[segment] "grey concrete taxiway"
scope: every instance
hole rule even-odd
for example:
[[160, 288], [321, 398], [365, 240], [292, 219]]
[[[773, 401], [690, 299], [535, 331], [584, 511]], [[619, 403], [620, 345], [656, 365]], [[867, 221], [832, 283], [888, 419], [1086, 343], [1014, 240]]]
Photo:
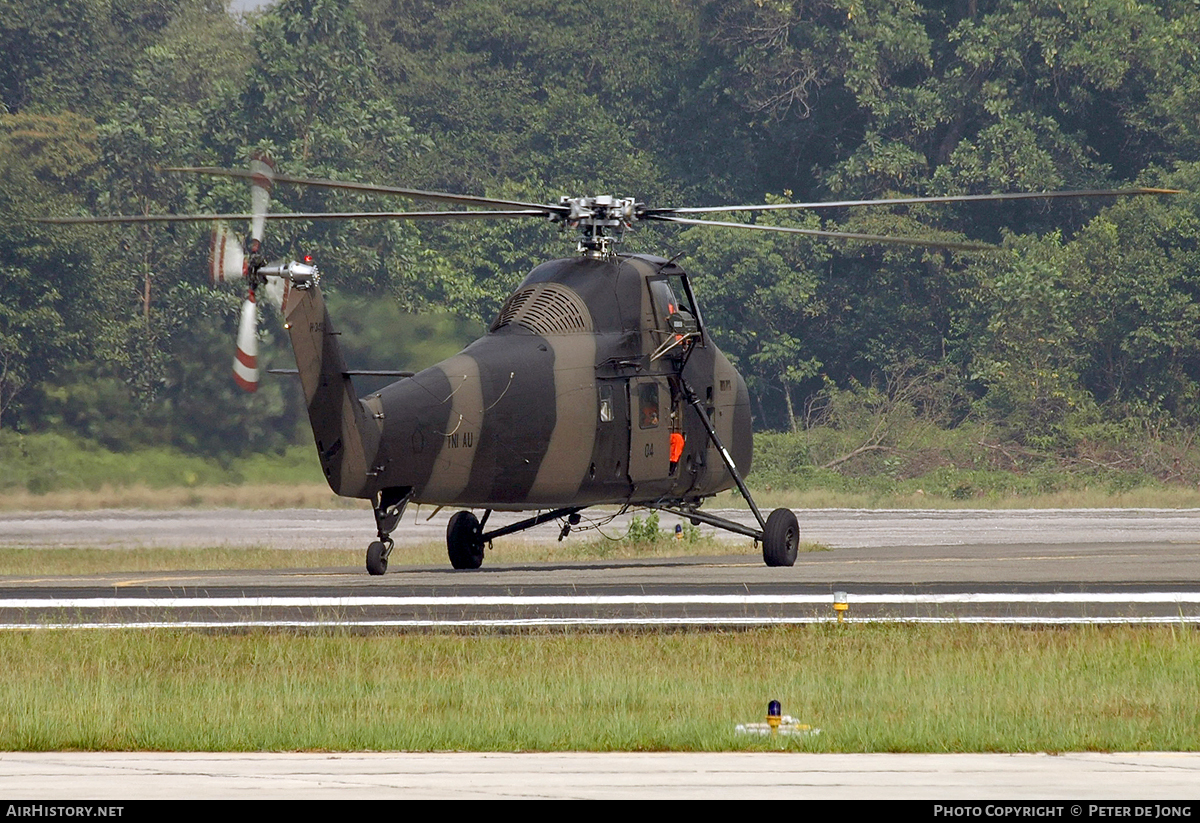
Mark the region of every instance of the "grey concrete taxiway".
[[[980, 545], [1055, 545], [1147, 543], [1200, 545], [1200, 509], [946, 510], [819, 510], [797, 510], [803, 538], [837, 548]], [[368, 509], [345, 510], [233, 510], [50, 512], [0, 514], [0, 546], [266, 546], [286, 548], [361, 548], [376, 538], [373, 519]], [[412, 508], [392, 535], [398, 545], [443, 540], [451, 511]], [[624, 533], [629, 515], [609, 521], [611, 514], [588, 511], [580, 528], [595, 525], [616, 536]], [[496, 540], [496, 558], [502, 561], [504, 542], [515, 539], [554, 540], [559, 526], [550, 523], [513, 537]], [[713, 510], [718, 514], [747, 525], [754, 520], [747, 510]], [[489, 527], [512, 523], [526, 515], [497, 512], [489, 519]], [[662, 525], [671, 528], [676, 519], [663, 514]], [[718, 531], [716, 535], [744, 541], [742, 537]], [[712, 527], [702, 526], [702, 531], [714, 533]]]
[[[0, 796], [69, 800], [202, 799], [622, 799], [921, 799], [933, 802], [1059, 801], [1060, 807], [1046, 816], [1065, 818], [1098, 816], [1088, 804], [1124, 799], [1163, 802], [1194, 799], [1200, 791], [1200, 753], [959, 755], [742, 753], [550, 753], [546, 754], [480, 753], [211, 754], [205, 753], [4, 753], [0, 755]], [[1018, 812], [980, 808], [978, 817], [1032, 816]]]

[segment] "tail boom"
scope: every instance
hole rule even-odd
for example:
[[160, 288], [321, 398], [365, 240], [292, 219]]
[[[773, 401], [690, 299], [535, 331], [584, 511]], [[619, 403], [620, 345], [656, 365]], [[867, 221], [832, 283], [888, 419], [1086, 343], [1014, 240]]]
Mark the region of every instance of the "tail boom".
[[363, 434], [378, 427], [367, 425], [364, 409], [355, 393], [319, 287], [313, 282], [304, 289], [289, 285], [284, 291], [281, 309], [293, 349], [322, 469], [332, 490], [340, 496], [370, 498], [374, 490], [369, 488], [369, 458]]

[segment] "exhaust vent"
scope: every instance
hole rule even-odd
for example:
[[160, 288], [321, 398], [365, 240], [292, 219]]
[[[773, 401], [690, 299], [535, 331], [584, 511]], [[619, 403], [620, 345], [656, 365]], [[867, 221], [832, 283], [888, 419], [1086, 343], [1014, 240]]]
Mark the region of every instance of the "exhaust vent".
[[543, 283], [524, 288], [510, 295], [489, 331], [494, 332], [511, 324], [517, 324], [541, 336], [592, 332], [594, 328], [589, 311], [579, 295], [567, 287], [553, 283]]

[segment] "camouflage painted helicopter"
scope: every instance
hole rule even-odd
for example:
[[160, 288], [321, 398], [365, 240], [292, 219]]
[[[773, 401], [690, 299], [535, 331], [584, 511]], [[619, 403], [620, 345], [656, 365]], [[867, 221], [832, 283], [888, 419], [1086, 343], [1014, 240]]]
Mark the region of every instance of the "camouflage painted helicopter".
[[[257, 386], [256, 302], [260, 294], [280, 310], [292, 344], [322, 470], [335, 494], [372, 500], [378, 535], [366, 552], [367, 571], [384, 575], [393, 546], [391, 535], [408, 503], [462, 507], [447, 524], [447, 550], [454, 569], [478, 569], [492, 540], [553, 520], [563, 520], [562, 536], [580, 521], [580, 511], [598, 505], [650, 508], [745, 535], [760, 543], [768, 566], [791, 566], [796, 558], [800, 530], [794, 512], [780, 507], [764, 518], [743, 481], [752, 459], [752, 424], [746, 383], [709, 336], [688, 276], [673, 260], [616, 253], [616, 243], [636, 222], [653, 221], [782, 232], [955, 249], [984, 249], [984, 245], [699, 219], [687, 215], [854, 206], [1168, 193], [1155, 189], [1027, 193], [703, 208], [651, 208], [633, 199], [597, 196], [540, 204], [281, 175], [265, 159], [254, 159], [248, 171], [192, 166], [171, 171], [244, 178], [251, 182], [250, 214], [59, 218], [44, 222], [214, 221], [211, 272], [214, 283], [244, 282], [249, 292], [241, 310], [234, 379], [250, 392]], [[359, 399], [347, 368], [318, 284], [320, 273], [309, 261], [269, 260], [262, 248], [268, 219], [365, 219], [415, 220], [546, 219], [579, 231], [577, 255], [537, 265], [507, 299], [486, 334], [458, 354], [418, 373], [370, 372], [400, 378], [386, 388]], [[275, 183], [347, 189], [467, 208], [427, 212], [269, 213], [270, 190]], [[705, 499], [736, 486], [749, 505], [758, 526], [746, 526], [699, 509]], [[531, 512], [527, 519], [488, 531], [487, 520], [494, 510]], [[226, 226], [233, 218], [252, 221], [244, 245]]]

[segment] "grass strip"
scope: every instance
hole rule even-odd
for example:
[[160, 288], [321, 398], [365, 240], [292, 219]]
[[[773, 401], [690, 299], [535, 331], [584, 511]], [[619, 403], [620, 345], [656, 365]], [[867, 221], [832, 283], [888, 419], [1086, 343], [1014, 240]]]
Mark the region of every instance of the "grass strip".
[[[0, 547], [0, 576], [23, 577], [98, 575], [117, 573], [312, 569], [363, 570], [365, 552], [361, 549], [279, 549], [264, 547], [219, 546], [178, 548], [126, 547], [97, 548], [93, 547]], [[690, 556], [759, 556], [750, 540], [719, 540], [707, 537], [692, 542], [664, 539], [652, 542], [621, 540], [599, 540], [552, 542], [507, 541], [495, 548], [494, 562], [515, 563], [612, 560]], [[445, 542], [438, 541], [414, 545], [404, 544], [397, 547], [390, 560], [394, 570], [409, 566], [448, 566]], [[799, 546], [801, 552], [828, 551], [828, 546], [806, 541]]]
[[[822, 487], [796, 489], [750, 486], [756, 502], [762, 511], [780, 507], [799, 509], [845, 508], [852, 509], [1042, 509], [1065, 508], [1200, 508], [1200, 490], [1186, 486], [1150, 486], [1118, 491], [1090, 488], [1037, 493], [996, 492], [982, 495], [957, 498], [919, 488], [916, 480], [905, 484], [879, 489]], [[323, 484], [246, 483], [237, 485], [181, 486], [153, 488], [144, 485], [114, 486], [103, 484], [91, 489], [34, 493], [21, 489], [0, 491], [0, 512], [85, 511], [112, 509], [157, 510], [234, 508], [249, 509], [361, 509], [369, 515], [369, 501], [337, 497]], [[739, 495], [725, 491], [707, 503], [707, 508], [746, 508], [746, 503]]]
[[76, 490], [57, 490], [40, 493], [19, 489], [10, 489], [0, 493], [0, 511], [15, 512], [56, 511], [88, 511], [108, 509], [158, 510], [231, 508], [252, 509], [362, 509], [369, 518], [370, 506], [369, 501], [350, 498], [338, 498], [325, 484], [309, 483], [240, 483], [152, 488], [143, 484], [120, 486], [101, 484], [91, 488]]
[[[0, 576], [36, 576], [40, 578], [68, 575], [99, 575], [115, 573], [210, 571], [358, 567], [363, 565], [363, 551], [342, 549], [317, 549], [307, 550], [220, 546], [208, 548], [162, 548], [140, 547], [91, 548], [75, 547], [33, 548], [0, 547]], [[433, 546], [415, 548], [414, 557], [429, 563], [433, 562]], [[445, 560], [445, 547], [440, 545], [440, 560]]]
[[[940, 627], [827, 625], [722, 633], [569, 634], [541, 632], [494, 636], [270, 633], [212, 634], [182, 630], [6, 633], [0, 636], [1, 750], [292, 751], [296, 750], [649, 751], [735, 751], [785, 748], [802, 751], [961, 752], [1196, 750], [1200, 745], [1200, 635], [1190, 628], [1088, 627], [1045, 629], [957, 625]], [[760, 721], [768, 699], [780, 699], [785, 712], [822, 730], [813, 737], [766, 739], [735, 734], [736, 723]]]
[[[1198, 452], [1190, 436], [1176, 443], [1127, 434], [1107, 452], [1097, 444], [1078, 443], [1076, 456], [1037, 455], [1016, 446], [1019, 456], [997, 460], [998, 453], [1008, 454], [988, 428], [965, 424], [948, 431], [919, 424], [889, 447], [861, 452], [859, 459], [830, 468], [824, 467], [830, 460], [854, 450], [878, 430], [875, 421], [857, 427], [821, 426], [796, 433], [760, 432], [755, 435], [754, 468], [747, 480], [760, 507], [929, 508], [1200, 507], [1200, 490], [1194, 481]], [[281, 452], [207, 458], [163, 446], [111, 451], [96, 443], [60, 433], [21, 434], [0, 429], [0, 511], [87, 510], [105, 508], [172, 509], [184, 507], [303, 508], [369, 508], [366, 501], [337, 498], [325, 484], [313, 444], [290, 446]], [[736, 494], [722, 493], [710, 506], [745, 505]], [[1137, 467], [1145, 463], [1157, 466], [1155, 471]]]

